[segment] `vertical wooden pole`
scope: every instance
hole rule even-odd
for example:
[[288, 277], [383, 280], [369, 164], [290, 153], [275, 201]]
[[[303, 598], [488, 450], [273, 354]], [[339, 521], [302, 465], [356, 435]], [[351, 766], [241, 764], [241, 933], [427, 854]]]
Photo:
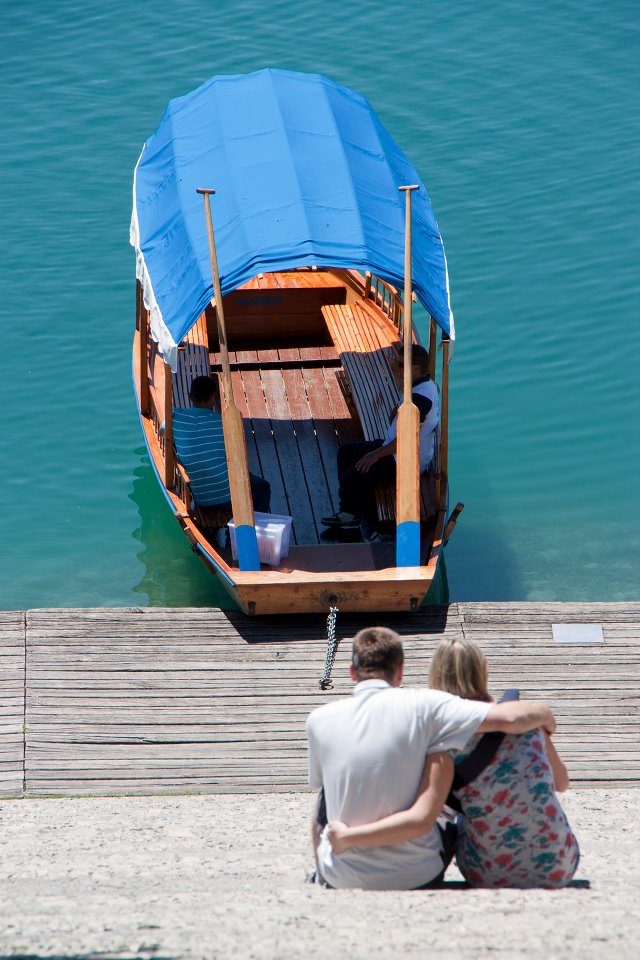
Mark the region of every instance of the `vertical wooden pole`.
[[143, 300], [142, 287], [139, 279], [136, 283], [136, 307], [139, 342], [138, 344], [139, 352], [138, 358], [139, 362], [139, 387], [140, 411], [143, 416], [149, 416], [149, 381], [148, 358], [148, 315]]
[[437, 327], [436, 322], [433, 317], [430, 317], [429, 336], [429, 368], [428, 370], [430, 378], [435, 382], [436, 374], [437, 337]]
[[448, 336], [443, 335], [442, 344], [442, 370], [441, 393], [440, 456], [440, 506], [446, 510], [448, 481], [448, 420], [449, 390], [449, 351], [450, 341]]
[[418, 185], [399, 187], [405, 194], [405, 271], [403, 341], [404, 380], [403, 401], [398, 412], [397, 428], [396, 475], [396, 566], [420, 566], [420, 484], [419, 433], [420, 421], [418, 408], [412, 403], [412, 280], [411, 193]]
[[170, 365], [164, 360], [164, 412], [165, 434], [165, 463], [164, 484], [167, 489], [173, 489], [175, 482], [175, 463], [173, 445], [172, 420], [173, 384], [172, 371]]
[[217, 322], [225, 402], [222, 412], [222, 421], [232, 506], [235, 525], [238, 561], [241, 571], [259, 570], [260, 566], [252, 498], [250, 485], [246, 441], [242, 416], [235, 404], [232, 385], [222, 297], [209, 198], [216, 192], [211, 189], [198, 188], [197, 192], [203, 195], [207, 225], [210, 258], [215, 298], [214, 307]]

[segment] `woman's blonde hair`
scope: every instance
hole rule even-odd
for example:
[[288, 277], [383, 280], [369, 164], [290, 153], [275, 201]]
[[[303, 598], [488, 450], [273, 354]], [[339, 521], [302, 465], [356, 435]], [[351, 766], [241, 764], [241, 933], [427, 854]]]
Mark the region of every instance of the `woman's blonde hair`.
[[480, 648], [474, 643], [465, 639], [444, 639], [439, 642], [432, 659], [429, 675], [429, 686], [467, 699], [488, 702], [492, 699], [487, 691], [488, 679], [488, 670], [486, 657]]

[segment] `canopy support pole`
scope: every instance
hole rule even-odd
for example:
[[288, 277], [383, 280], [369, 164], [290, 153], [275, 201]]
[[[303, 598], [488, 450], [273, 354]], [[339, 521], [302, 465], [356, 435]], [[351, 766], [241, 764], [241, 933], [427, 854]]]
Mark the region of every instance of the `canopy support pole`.
[[397, 427], [396, 480], [397, 525], [396, 534], [396, 563], [397, 567], [420, 566], [420, 492], [419, 431], [420, 423], [419, 410], [412, 401], [412, 273], [411, 192], [418, 189], [418, 185], [399, 187], [405, 194], [405, 265], [403, 341], [404, 383], [403, 400], [398, 413]]
[[430, 379], [435, 382], [436, 376], [437, 337], [437, 326], [434, 318], [430, 316], [429, 335], [429, 370], [428, 370]]
[[142, 285], [137, 279], [136, 284], [136, 309], [139, 340], [138, 346], [140, 411], [142, 416], [148, 417], [150, 408], [149, 397], [148, 354], [148, 320], [147, 311], [143, 301]]
[[214, 291], [213, 305], [217, 322], [225, 400], [222, 412], [222, 421], [233, 513], [235, 524], [238, 563], [241, 571], [259, 571], [260, 567], [252, 497], [250, 485], [245, 433], [241, 414], [235, 404], [232, 385], [222, 298], [209, 197], [216, 192], [211, 189], [198, 188], [197, 192], [203, 195], [207, 225], [209, 249]]
[[449, 356], [450, 338], [443, 333], [442, 342], [442, 371], [441, 394], [441, 417], [440, 432], [441, 436], [440, 445], [440, 508], [446, 510], [447, 505], [448, 477], [448, 427], [449, 405]]
[[164, 419], [165, 427], [164, 440], [165, 466], [164, 485], [167, 490], [173, 489], [175, 484], [175, 462], [173, 444], [172, 417], [173, 387], [173, 378], [171, 366], [164, 360]]

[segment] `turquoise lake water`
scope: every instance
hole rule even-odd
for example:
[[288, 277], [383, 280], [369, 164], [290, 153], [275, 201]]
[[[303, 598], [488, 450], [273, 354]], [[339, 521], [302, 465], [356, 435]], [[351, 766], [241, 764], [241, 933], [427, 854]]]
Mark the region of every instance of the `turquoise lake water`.
[[638, 384], [640, 353], [640, 22], [633, 2], [460, 2], [453, 4], [360, 2], [356, 4], [182, 0], [41, 3], [29, 0], [3, 7], [0, 41], [2, 128], [2, 263], [0, 607], [123, 605], [216, 605], [226, 598], [193, 555], [165, 505], [145, 455], [131, 387], [131, 342], [134, 323], [134, 255], [128, 244], [133, 169], [144, 140], [155, 130], [169, 99], [187, 92], [214, 74], [244, 72], [268, 66], [323, 73], [365, 94], [426, 183], [447, 250], [458, 339], [451, 371], [451, 499], [467, 505], [445, 555], [451, 600], [638, 600], [640, 545], [640, 392]]

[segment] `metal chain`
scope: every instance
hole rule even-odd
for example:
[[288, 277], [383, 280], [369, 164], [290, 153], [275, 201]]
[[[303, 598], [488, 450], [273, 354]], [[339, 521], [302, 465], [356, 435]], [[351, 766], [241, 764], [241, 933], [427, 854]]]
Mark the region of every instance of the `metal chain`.
[[331, 606], [327, 619], [327, 648], [324, 672], [319, 684], [321, 690], [333, 689], [333, 683], [331, 679], [331, 674], [337, 651], [339, 641], [335, 632], [338, 610], [338, 606]]

